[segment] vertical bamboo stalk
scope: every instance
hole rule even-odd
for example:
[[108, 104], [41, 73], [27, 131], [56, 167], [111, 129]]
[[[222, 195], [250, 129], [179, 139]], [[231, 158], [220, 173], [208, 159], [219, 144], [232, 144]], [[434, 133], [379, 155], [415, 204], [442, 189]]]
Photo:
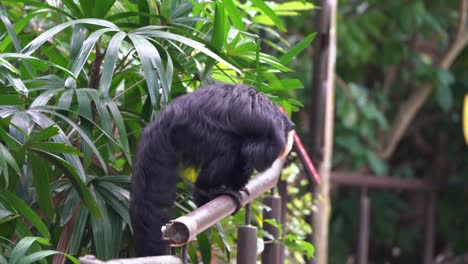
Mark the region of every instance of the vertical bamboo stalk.
[[329, 194], [330, 190], [330, 172], [332, 151], [333, 131], [334, 103], [334, 75], [336, 51], [336, 16], [337, 0], [322, 0], [317, 4], [320, 8], [317, 14], [317, 35], [315, 42], [313, 69], [312, 105], [311, 114], [312, 151], [313, 159], [318, 166], [321, 177], [321, 184], [317, 186], [314, 198], [318, 200], [317, 207], [317, 211], [312, 215], [313, 225], [313, 243], [315, 247], [315, 258], [312, 262], [319, 264], [328, 264], [328, 232], [330, 212], [331, 211]]

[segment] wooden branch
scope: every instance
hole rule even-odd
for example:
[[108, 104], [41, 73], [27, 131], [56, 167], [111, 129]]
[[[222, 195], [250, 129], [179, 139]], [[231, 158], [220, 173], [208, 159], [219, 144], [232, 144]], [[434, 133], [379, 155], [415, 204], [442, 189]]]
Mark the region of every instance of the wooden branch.
[[459, 39], [462, 38], [464, 32], [466, 27], [467, 14], [468, 8], [468, 0], [462, 0], [460, 4], [460, 13], [457, 31], [455, 38], [455, 39]]
[[[385, 160], [388, 160], [393, 154], [397, 146], [405, 134], [409, 126], [433, 90], [433, 85], [429, 82], [424, 82], [421, 86], [416, 89], [403, 104], [392, 123], [390, 131], [388, 135], [381, 144], [382, 147], [378, 154]], [[452, 43], [444, 53], [439, 61], [438, 66], [443, 69], [448, 69], [453, 63], [456, 58], [460, 53], [468, 44], [468, 32], [466, 29], [466, 13], [468, 5], [468, 0], [461, 0], [460, 17], [456, 35]]]
[[397, 146], [413, 119], [424, 103], [429, 96], [432, 90], [432, 84], [426, 81], [423, 85], [418, 88], [402, 106], [395, 119], [393, 123], [388, 137], [386, 142], [384, 142], [385, 146], [379, 153], [382, 159], [387, 160], [391, 157]]
[[391, 65], [388, 69], [385, 75], [384, 80], [382, 91], [386, 96], [389, 92], [391, 84], [396, 80], [398, 69], [397, 65]]

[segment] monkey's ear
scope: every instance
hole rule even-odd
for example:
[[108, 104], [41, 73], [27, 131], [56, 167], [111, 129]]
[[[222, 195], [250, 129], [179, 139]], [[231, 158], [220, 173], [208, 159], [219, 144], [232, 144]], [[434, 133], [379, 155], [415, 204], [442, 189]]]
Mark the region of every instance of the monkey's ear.
[[279, 158], [283, 158], [287, 156], [291, 150], [293, 145], [294, 139], [294, 130], [290, 130], [287, 136], [287, 141], [285, 145], [285, 148], [283, 152], [279, 157]]

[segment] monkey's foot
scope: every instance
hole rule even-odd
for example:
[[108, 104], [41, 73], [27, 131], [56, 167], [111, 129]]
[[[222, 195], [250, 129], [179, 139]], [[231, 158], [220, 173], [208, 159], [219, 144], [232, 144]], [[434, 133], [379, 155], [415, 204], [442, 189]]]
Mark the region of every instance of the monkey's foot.
[[243, 205], [243, 200], [242, 195], [240, 192], [242, 191], [248, 194], [250, 194], [248, 190], [245, 188], [244, 188], [239, 191], [237, 191], [229, 189], [223, 189], [214, 191], [209, 194], [214, 198], [223, 195], [227, 195], [233, 198], [236, 203], [236, 208], [232, 215], [236, 214], [242, 207]]

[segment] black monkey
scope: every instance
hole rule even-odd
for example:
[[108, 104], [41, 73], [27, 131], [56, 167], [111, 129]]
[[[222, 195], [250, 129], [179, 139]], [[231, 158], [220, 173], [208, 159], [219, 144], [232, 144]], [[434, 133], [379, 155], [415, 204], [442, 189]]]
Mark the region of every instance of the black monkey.
[[154, 122], [144, 129], [135, 159], [132, 179], [130, 212], [135, 244], [135, 252], [137, 256], [147, 256], [167, 254], [168, 242], [161, 239], [161, 227], [171, 219], [179, 173], [183, 167], [197, 167], [199, 171], [195, 184], [194, 199], [197, 206], [203, 205], [216, 195], [220, 195], [223, 191], [232, 194], [242, 189], [248, 181], [254, 169], [258, 171], [265, 171], [284, 152], [291, 148], [286, 143], [292, 143], [291, 137], [294, 124], [264, 95], [247, 86], [227, 84], [217, 84], [204, 87], [175, 99], [161, 111], [160, 115]]

